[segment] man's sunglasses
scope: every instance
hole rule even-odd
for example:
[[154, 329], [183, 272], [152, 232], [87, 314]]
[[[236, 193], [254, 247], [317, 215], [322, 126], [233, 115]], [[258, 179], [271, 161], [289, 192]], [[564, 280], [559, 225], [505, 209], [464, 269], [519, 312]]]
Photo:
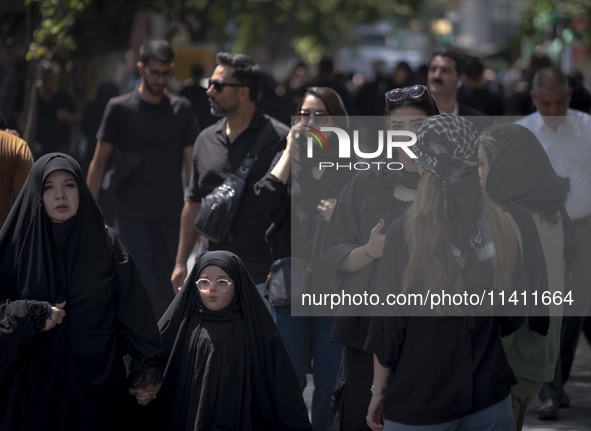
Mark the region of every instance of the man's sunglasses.
[[414, 99], [418, 99], [422, 97], [425, 93], [427, 91], [427, 87], [424, 85], [415, 85], [410, 87], [398, 88], [388, 91], [385, 95], [387, 101], [394, 103], [401, 101], [406, 95]]
[[235, 87], [241, 87], [246, 86], [242, 84], [228, 83], [226, 82], [209, 79], [208, 82], [208, 88], [213, 86], [213, 90], [216, 94], [222, 91], [224, 86]]
[[312, 118], [313, 116], [314, 122], [318, 125], [322, 125], [327, 123], [329, 119], [329, 115], [326, 112], [322, 111], [317, 111], [312, 113], [308, 111], [304, 110], [302, 110], [296, 113], [296, 117], [301, 117], [307, 121], [309, 121], [311, 116]]

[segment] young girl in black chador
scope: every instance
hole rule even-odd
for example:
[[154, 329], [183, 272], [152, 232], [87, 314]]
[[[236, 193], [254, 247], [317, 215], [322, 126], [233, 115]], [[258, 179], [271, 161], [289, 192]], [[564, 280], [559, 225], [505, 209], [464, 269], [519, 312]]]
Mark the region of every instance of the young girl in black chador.
[[275, 325], [253, 281], [239, 257], [227, 251], [205, 252], [198, 260], [180, 292], [175, 298], [159, 322], [165, 345], [165, 352], [168, 362], [162, 387], [157, 398], [146, 409], [152, 419], [149, 425], [156, 430], [234, 430], [238, 431], [261, 430], [310, 430], [307, 411], [293, 369]]

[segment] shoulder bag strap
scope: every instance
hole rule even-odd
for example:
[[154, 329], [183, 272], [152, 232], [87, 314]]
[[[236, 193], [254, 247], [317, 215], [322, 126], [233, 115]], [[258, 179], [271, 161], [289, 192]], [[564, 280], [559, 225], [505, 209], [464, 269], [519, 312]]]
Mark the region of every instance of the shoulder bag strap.
[[270, 133], [273, 129], [273, 121], [269, 118], [263, 117], [263, 120], [266, 120], [265, 124], [263, 128], [259, 134], [255, 143], [251, 149], [241, 163], [235, 174], [244, 180], [246, 180], [257, 158], [258, 154], [264, 145], [266, 140]]

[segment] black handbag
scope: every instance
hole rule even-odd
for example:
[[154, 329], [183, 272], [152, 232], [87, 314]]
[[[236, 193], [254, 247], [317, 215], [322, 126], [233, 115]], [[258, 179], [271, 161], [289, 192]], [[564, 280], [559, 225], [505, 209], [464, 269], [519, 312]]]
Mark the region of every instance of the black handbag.
[[142, 161], [142, 157], [138, 152], [131, 150], [120, 151], [118, 148], [113, 148], [107, 164], [107, 168], [104, 174], [100, 192], [100, 196], [105, 199], [116, 200], [121, 189], [138, 169]]
[[216, 187], [213, 191], [202, 198], [200, 210], [194, 222], [195, 227], [204, 237], [218, 244], [230, 242], [233, 240], [231, 232], [232, 227], [243, 193], [246, 183], [247, 178], [256, 160], [258, 153], [263, 146], [272, 128], [272, 120], [268, 120], [251, 150], [243, 160], [240, 166], [235, 173], [231, 174], [222, 184]]
[[[275, 260], [272, 264], [263, 291], [263, 295], [267, 298], [270, 304], [274, 306], [287, 306], [291, 304], [292, 297], [298, 297], [302, 294], [307, 292], [309, 283], [309, 279], [312, 269], [312, 263], [300, 258], [294, 257], [285, 257]], [[310, 256], [312, 256], [317, 245], [322, 224], [319, 216], [317, 216]]]
[[264, 288], [263, 294], [273, 306], [286, 306], [291, 304], [292, 292], [292, 285], [294, 288], [293, 295], [298, 295], [305, 292], [307, 289], [309, 278], [311, 271], [311, 265], [303, 259], [292, 257], [286, 257], [277, 260], [272, 263]]

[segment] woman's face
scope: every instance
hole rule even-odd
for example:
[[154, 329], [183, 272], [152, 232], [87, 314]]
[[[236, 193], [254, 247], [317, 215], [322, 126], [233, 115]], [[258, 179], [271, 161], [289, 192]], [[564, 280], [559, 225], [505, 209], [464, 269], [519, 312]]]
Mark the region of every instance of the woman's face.
[[[208, 292], [199, 291], [201, 299], [206, 308], [212, 311], [219, 311], [230, 305], [234, 296], [235, 290], [235, 283], [225, 271], [216, 266], [211, 265], [204, 268], [200, 274], [198, 279], [208, 279], [211, 283], [211, 287]], [[229, 282], [229, 287], [227, 291], [223, 292], [219, 291], [221, 285], [226, 283], [223, 282], [218, 284], [218, 280], [225, 280]]]
[[79, 206], [79, 191], [78, 184], [74, 176], [70, 173], [66, 171], [55, 171], [47, 177], [43, 186], [43, 203], [46, 212], [51, 221], [58, 223], [62, 223], [68, 220], [76, 214]]
[[[390, 130], [403, 130], [412, 132], [416, 134], [419, 128], [428, 117], [425, 111], [415, 107], [409, 106], [402, 106], [389, 111], [388, 117], [388, 126]], [[412, 166], [415, 162], [403, 151], [398, 151], [398, 160], [407, 168], [413, 171]]]
[[330, 126], [331, 119], [330, 118], [326, 107], [322, 100], [313, 95], [307, 95], [304, 100], [301, 108], [298, 114], [300, 117], [299, 119], [302, 124], [306, 124], [316, 128], [323, 126]]
[[478, 154], [479, 170], [480, 182], [483, 190], [485, 189], [488, 173], [490, 168], [489, 163], [488, 157], [485, 150], [483, 148], [480, 144]]

